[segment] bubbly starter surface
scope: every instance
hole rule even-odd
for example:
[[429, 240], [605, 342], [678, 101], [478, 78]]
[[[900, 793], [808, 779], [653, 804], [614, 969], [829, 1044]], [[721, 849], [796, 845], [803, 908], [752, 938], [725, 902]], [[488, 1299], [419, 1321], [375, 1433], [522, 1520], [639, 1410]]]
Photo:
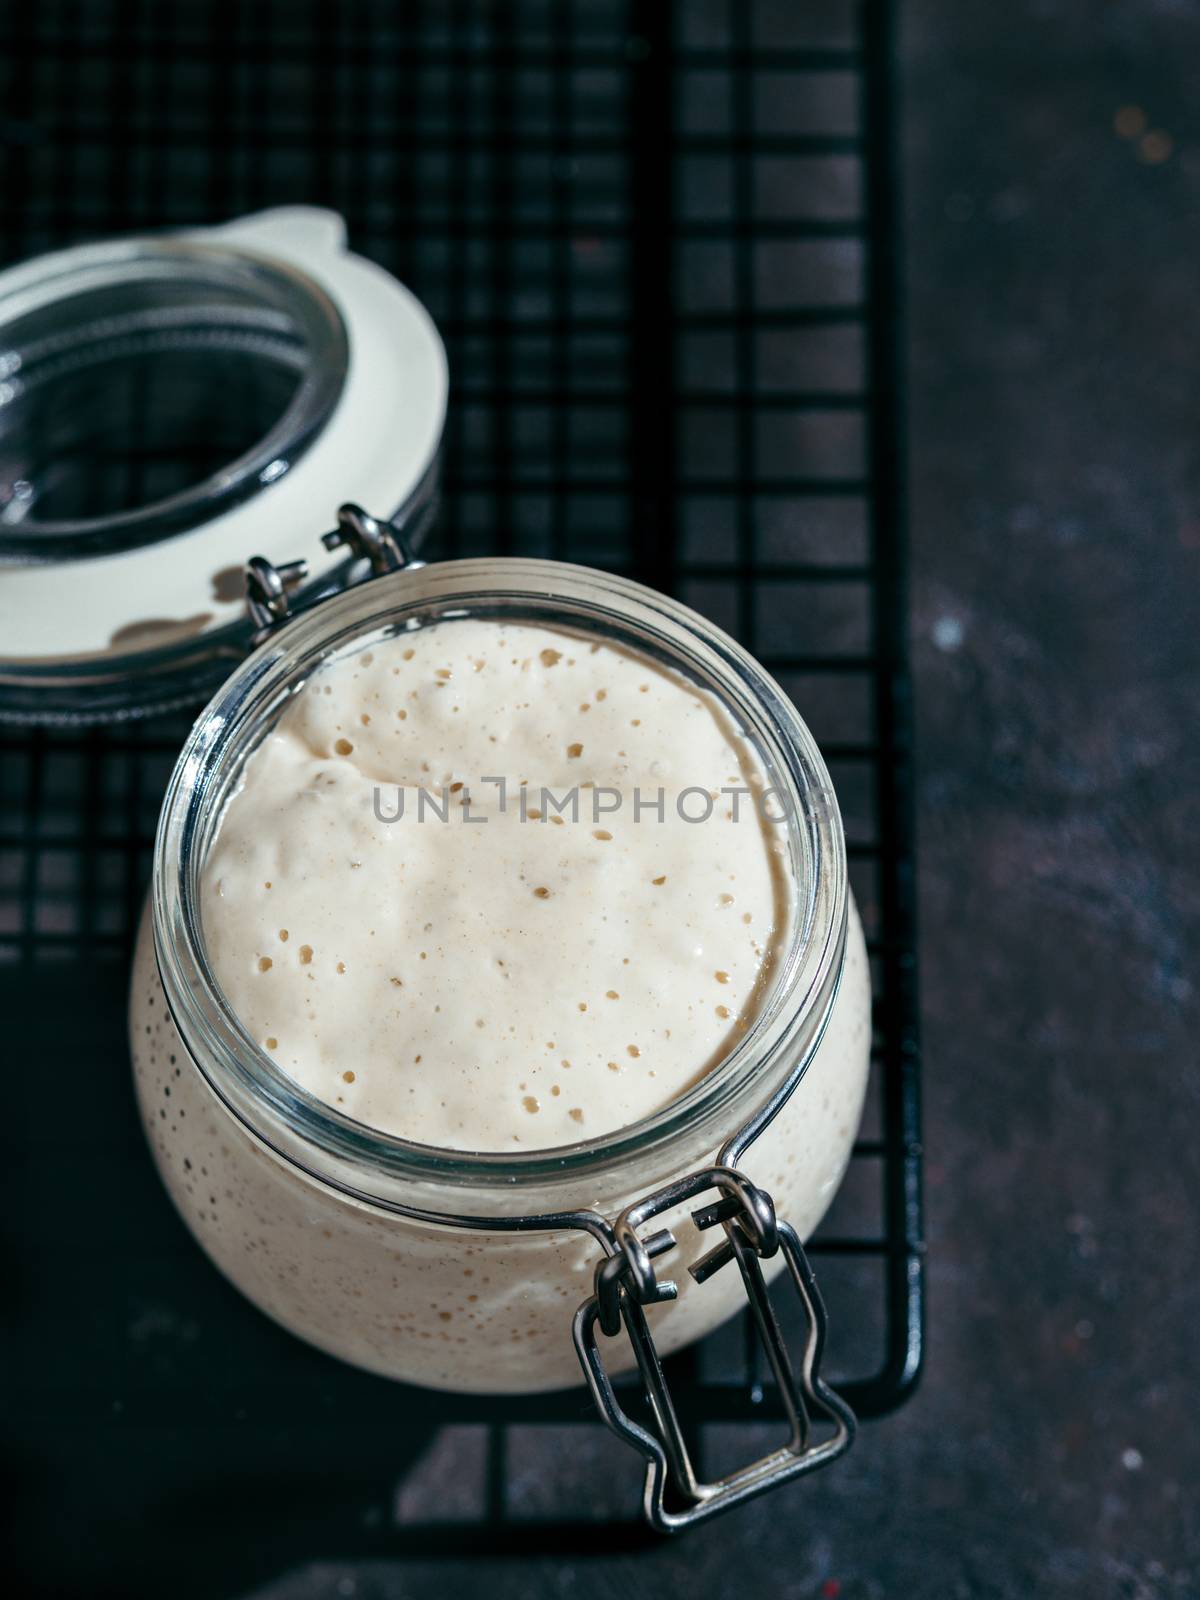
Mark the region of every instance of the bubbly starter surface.
[[231, 1007], [257, 1042], [306, 1090], [362, 1123], [432, 1146], [498, 1151], [571, 1144], [633, 1123], [678, 1097], [734, 1048], [757, 1008], [788, 926], [794, 897], [780, 825], [765, 822], [747, 791], [763, 784], [752, 753], [709, 696], [641, 656], [567, 632], [482, 620], [441, 621], [333, 662], [312, 677], [250, 760], [204, 867], [201, 917], [211, 965]]

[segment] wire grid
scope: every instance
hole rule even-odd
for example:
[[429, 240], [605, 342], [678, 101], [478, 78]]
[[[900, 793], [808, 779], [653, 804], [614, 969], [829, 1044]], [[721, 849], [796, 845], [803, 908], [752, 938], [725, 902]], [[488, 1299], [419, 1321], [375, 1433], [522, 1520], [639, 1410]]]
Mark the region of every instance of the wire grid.
[[[4, 195], [0, 242], [5, 262], [108, 233], [221, 220], [271, 204], [321, 203], [344, 213], [353, 247], [408, 282], [434, 314], [448, 345], [453, 385], [444, 456], [444, 511], [431, 548], [446, 556], [499, 552], [554, 556], [625, 572], [678, 596], [738, 636], [785, 685], [819, 737], [839, 790], [874, 972], [877, 1029], [867, 1116], [846, 1184], [813, 1247], [830, 1310], [832, 1373], [861, 1416], [891, 1409], [911, 1390], [921, 1363], [921, 1268], [909, 717], [896, 370], [895, 234], [889, 6], [723, 0], [621, 5], [608, 0], [322, 4], [43, 0], [8, 12], [2, 32]], [[68, 967], [118, 994], [140, 908], [158, 804], [184, 725], [161, 722], [104, 731], [0, 735], [0, 978], [18, 999], [34, 974]], [[680, 1409], [695, 1425], [760, 1421], [780, 1414], [751, 1338], [735, 1325], [670, 1363]], [[405, 1393], [407, 1425], [487, 1425], [485, 1516], [501, 1520], [516, 1425], [578, 1423], [586, 1416], [578, 1395], [513, 1402]], [[213, 1402], [203, 1376], [182, 1366], [146, 1399], [187, 1424]], [[384, 1405], [377, 1382], [346, 1377], [337, 1393], [357, 1426]], [[95, 1370], [76, 1380], [71, 1405], [98, 1424], [111, 1374]], [[90, 1068], [123, 1087], [125, 1056], [114, 1034]], [[138, 1410], [137, 1367], [119, 1359], [126, 1412]], [[305, 1403], [283, 1385], [281, 1409]]]

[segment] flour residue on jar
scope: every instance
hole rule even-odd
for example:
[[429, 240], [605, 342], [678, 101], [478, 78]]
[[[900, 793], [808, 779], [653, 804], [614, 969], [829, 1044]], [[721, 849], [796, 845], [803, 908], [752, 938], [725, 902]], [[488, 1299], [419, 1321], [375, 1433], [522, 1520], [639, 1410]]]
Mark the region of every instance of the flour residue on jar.
[[271, 734], [249, 759], [202, 872], [202, 927], [214, 975], [246, 1030], [301, 1087], [355, 1120], [430, 1146], [485, 1151], [534, 1150], [601, 1136], [646, 1117], [681, 1096], [734, 1049], [758, 1015], [778, 951], [789, 942], [795, 898], [782, 824], [765, 821], [756, 802], [766, 782], [753, 751], [710, 694], [646, 657], [582, 634], [481, 619], [441, 621], [329, 662], [294, 696]]

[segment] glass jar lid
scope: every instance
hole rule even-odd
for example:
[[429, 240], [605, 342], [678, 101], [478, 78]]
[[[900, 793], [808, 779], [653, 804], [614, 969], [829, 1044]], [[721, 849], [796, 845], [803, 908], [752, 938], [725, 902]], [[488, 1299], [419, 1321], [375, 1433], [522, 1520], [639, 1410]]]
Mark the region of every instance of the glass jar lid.
[[317, 552], [306, 577], [309, 595], [338, 584], [348, 567], [344, 551], [326, 550], [313, 538], [328, 525], [331, 507], [350, 496], [383, 507], [418, 536], [433, 499], [447, 388], [445, 354], [436, 330], [420, 304], [383, 270], [347, 252], [341, 218], [312, 208], [291, 208], [188, 234], [110, 241], [44, 256], [0, 276], [0, 719], [86, 722], [196, 702], [216, 686], [246, 649], [251, 631], [241, 571], [252, 554], [280, 560], [300, 544]]

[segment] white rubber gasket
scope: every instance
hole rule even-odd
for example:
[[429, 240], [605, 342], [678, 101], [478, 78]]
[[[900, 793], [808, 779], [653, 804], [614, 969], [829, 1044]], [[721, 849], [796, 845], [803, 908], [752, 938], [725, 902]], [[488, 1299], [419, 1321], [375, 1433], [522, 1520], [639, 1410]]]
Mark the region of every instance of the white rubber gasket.
[[[430, 316], [411, 293], [380, 267], [347, 251], [344, 221], [331, 211], [306, 206], [269, 210], [221, 226], [178, 233], [180, 240], [225, 246], [247, 255], [297, 268], [329, 296], [344, 320], [350, 359], [342, 393], [326, 425], [287, 473], [254, 495], [192, 530], [128, 551], [65, 562], [0, 567], [0, 655], [10, 662], [45, 663], [102, 658], [117, 666], [124, 652], [111, 641], [148, 623], [169, 627], [203, 617], [203, 625], [188, 630], [193, 642], [245, 616], [244, 599], [220, 597], [215, 577], [258, 554], [277, 564], [305, 556], [313, 580], [345, 561], [345, 551], [325, 552], [317, 536], [335, 525], [337, 505], [350, 500], [389, 516], [406, 502], [430, 472], [441, 440], [447, 407], [448, 375], [444, 346]], [[0, 275], [0, 294], [36, 284], [40, 263], [34, 260]], [[98, 245], [57, 254], [56, 262], [84, 265], [107, 247]]]

